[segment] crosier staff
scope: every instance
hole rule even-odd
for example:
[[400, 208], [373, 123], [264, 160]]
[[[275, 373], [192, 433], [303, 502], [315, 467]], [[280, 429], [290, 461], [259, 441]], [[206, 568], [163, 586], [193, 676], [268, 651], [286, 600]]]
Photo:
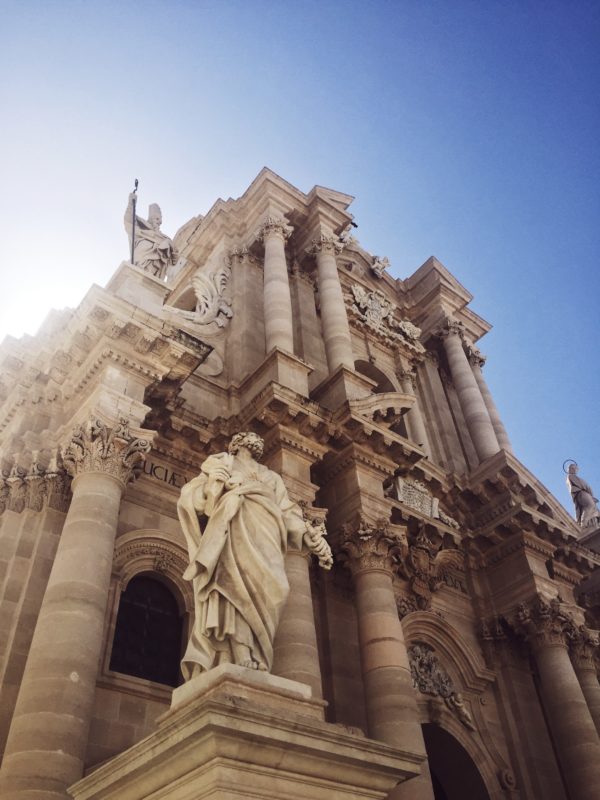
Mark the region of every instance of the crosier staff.
[[134, 265], [135, 236], [136, 216], [136, 205], [137, 199], [136, 194], [138, 187], [138, 180], [137, 177], [134, 181], [134, 186], [132, 204], [132, 227], [131, 250], [131, 264]]

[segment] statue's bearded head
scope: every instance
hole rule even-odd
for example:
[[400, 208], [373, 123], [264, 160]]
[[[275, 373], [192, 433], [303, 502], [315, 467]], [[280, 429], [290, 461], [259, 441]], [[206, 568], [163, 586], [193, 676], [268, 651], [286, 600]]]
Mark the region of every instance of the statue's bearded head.
[[152, 229], [159, 230], [160, 226], [162, 223], [162, 217], [161, 210], [158, 204], [153, 203], [149, 207], [148, 222]]
[[264, 446], [264, 440], [259, 436], [252, 432], [240, 432], [232, 437], [227, 451], [234, 456], [242, 447], [248, 449], [256, 461], [260, 460], [263, 454]]

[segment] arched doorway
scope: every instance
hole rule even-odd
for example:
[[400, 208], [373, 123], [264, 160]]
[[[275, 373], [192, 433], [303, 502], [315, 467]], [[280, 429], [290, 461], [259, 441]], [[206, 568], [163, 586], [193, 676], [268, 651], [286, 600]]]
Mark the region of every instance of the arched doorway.
[[478, 769], [466, 750], [453, 735], [436, 725], [428, 723], [422, 726], [434, 791], [435, 800], [491, 800]]

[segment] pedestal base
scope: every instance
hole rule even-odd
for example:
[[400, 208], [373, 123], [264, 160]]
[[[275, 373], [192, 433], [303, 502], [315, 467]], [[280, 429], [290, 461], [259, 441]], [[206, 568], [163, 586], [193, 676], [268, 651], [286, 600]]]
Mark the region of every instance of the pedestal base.
[[243, 408], [269, 383], [274, 382], [293, 390], [304, 397], [308, 397], [308, 377], [313, 368], [295, 355], [286, 352], [278, 348], [273, 348], [260, 366], [247, 378], [240, 384], [240, 401]]
[[376, 385], [375, 381], [359, 373], [342, 366], [315, 387], [311, 393], [311, 398], [330, 410], [335, 411], [347, 400], [356, 400], [367, 397], [371, 394]]
[[137, 267], [128, 262], [122, 262], [107, 284], [106, 289], [114, 294], [154, 315], [160, 315], [165, 299], [171, 290], [164, 281]]
[[70, 788], [74, 800], [216, 800], [372, 800], [385, 797], [398, 783], [419, 774], [422, 758], [365, 738], [340, 726], [322, 722], [324, 702], [310, 699], [310, 689], [304, 684], [224, 664], [174, 691], [172, 709], [161, 718], [156, 732], [102, 766]]

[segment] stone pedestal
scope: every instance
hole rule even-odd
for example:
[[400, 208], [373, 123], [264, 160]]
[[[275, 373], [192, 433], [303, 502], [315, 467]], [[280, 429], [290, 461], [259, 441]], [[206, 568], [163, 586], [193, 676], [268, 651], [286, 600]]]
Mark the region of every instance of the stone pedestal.
[[231, 665], [221, 665], [174, 691], [171, 710], [161, 718], [156, 732], [102, 766], [70, 788], [74, 800], [141, 800], [157, 796], [164, 800], [274, 800], [372, 800], [385, 797], [398, 783], [418, 774], [421, 758], [350, 732], [343, 727], [322, 722], [324, 702], [311, 700], [309, 686]]
[[312, 371], [312, 367], [293, 354], [283, 351], [276, 347], [270, 351], [264, 360], [252, 374], [240, 384], [240, 401], [243, 408], [248, 403], [264, 388], [273, 381], [296, 392], [304, 397], [308, 397], [308, 377]]
[[345, 367], [340, 367], [317, 386], [311, 393], [311, 397], [329, 410], [337, 410], [345, 401], [364, 398], [370, 395], [376, 383], [365, 376]]
[[117, 270], [111, 278], [106, 287], [108, 291], [134, 305], [156, 315], [160, 315], [165, 299], [171, 290], [164, 281], [137, 267], [128, 262], [122, 262]]

